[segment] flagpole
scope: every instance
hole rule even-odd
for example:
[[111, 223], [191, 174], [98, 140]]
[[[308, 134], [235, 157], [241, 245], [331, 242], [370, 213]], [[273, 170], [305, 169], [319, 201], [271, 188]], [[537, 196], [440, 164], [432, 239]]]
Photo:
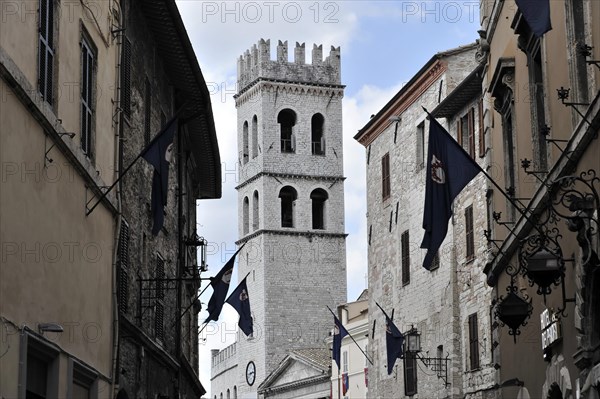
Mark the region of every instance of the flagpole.
[[[350, 336], [350, 337], [359, 349], [363, 354], [368, 361], [369, 361], [372, 366], [374, 364], [364, 351], [359, 345], [350, 333], [346, 330], [348, 332], [348, 336]], [[337, 317], [329, 307], [328, 305], [327, 308], [334, 316], [335, 317]], [[341, 324], [341, 321], [340, 322]]]
[[[200, 298], [200, 296], [207, 290], [210, 285], [209, 283], [200, 293], [195, 296], [195, 297], [182, 313], [181, 312], [180, 318], [191, 308], [196, 300]], [[174, 326], [176, 322], [175, 322], [170, 326], [172, 327]]]
[[[246, 276], [243, 279], [238, 282], [238, 286], [235, 288], [237, 289], [243, 280], [244, 280], [249, 276], [250, 272], [248, 272]], [[232, 291], [232, 294], [230, 294], [225, 300], [225, 302], [226, 304], [233, 293]], [[236, 289], [232, 290], [235, 291], [235, 290]]]
[[[150, 146], [154, 144], [158, 137], [163, 131], [165, 127], [161, 127], [161, 131], [153, 139], [120, 174], [118, 177], [108, 189], [102, 194], [98, 200], [90, 209], [85, 212], [88, 217], [99, 204], [108, 194], [120, 181], [136, 162], [140, 159]], [[179, 108], [169, 122], [164, 126], [167, 126], [174, 122], [177, 117], [183, 110], [188, 102], [186, 102]]]
[[384, 314], [387, 318], [393, 321], [393, 319], [391, 319], [380, 305], [375, 301], [375, 303]]
[[[473, 160], [472, 162], [479, 171], [483, 173], [485, 177], [489, 180], [512, 205], [540, 234], [544, 235], [544, 234], [535, 223], [533, 223], [529, 217], [520, 208], [516, 203], [495, 181], [478, 163]], [[465, 149], [460, 145], [456, 141], [446, 130], [447, 129], [442, 129], [443, 133], [453, 140], [457, 145], [457, 146], [468, 158], [472, 160], [471, 155], [467, 153]], [[435, 123], [439, 123], [429, 112], [426, 108], [422, 106], [423, 110], [427, 113], [428, 117]], [[510, 230], [510, 235], [514, 234], [514, 230]]]

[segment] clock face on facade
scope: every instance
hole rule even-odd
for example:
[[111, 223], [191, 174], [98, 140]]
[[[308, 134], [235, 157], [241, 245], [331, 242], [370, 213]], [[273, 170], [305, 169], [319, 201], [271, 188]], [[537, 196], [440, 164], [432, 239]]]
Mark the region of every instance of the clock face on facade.
[[256, 373], [255, 365], [253, 361], [251, 361], [247, 364], [246, 371], [246, 380], [249, 386], [253, 385], [255, 381]]

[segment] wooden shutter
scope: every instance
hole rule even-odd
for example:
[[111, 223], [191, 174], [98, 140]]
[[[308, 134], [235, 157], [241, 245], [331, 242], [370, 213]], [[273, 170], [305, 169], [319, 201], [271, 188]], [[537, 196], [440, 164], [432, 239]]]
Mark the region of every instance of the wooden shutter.
[[478, 116], [479, 130], [478, 134], [479, 146], [479, 157], [485, 157], [485, 141], [484, 122], [484, 118], [483, 99], [480, 99], [478, 103]]
[[402, 273], [402, 284], [405, 285], [410, 283], [410, 256], [409, 249], [410, 251], [409, 244], [409, 230], [402, 233], [401, 239]]
[[466, 246], [466, 260], [469, 261], [474, 258], [474, 243], [473, 220], [473, 208], [474, 207], [470, 206], [465, 209], [465, 224]]
[[405, 394], [407, 396], [414, 396], [417, 392], [417, 374], [416, 355], [411, 353], [406, 352], [404, 356], [404, 372]]
[[131, 42], [127, 38], [123, 36], [121, 60], [121, 81], [120, 106], [124, 114], [129, 118], [131, 114], [131, 63], [132, 49]]
[[480, 365], [479, 362], [479, 354], [478, 331], [478, 323], [477, 314], [475, 313], [470, 315], [468, 320], [469, 328], [469, 344], [470, 366], [470, 370], [478, 369]]
[[118, 276], [119, 280], [117, 296], [119, 312], [126, 313], [128, 308], [128, 293], [129, 283], [128, 279], [129, 263], [129, 227], [124, 220], [121, 224], [118, 248], [118, 264], [119, 262]]
[[472, 158], [475, 158], [475, 138], [474, 125], [475, 121], [474, 118], [474, 109], [470, 108], [468, 112], [468, 151]]
[[389, 153], [386, 153], [382, 159], [382, 199], [385, 200], [390, 197], [391, 192], [390, 175], [390, 170]]

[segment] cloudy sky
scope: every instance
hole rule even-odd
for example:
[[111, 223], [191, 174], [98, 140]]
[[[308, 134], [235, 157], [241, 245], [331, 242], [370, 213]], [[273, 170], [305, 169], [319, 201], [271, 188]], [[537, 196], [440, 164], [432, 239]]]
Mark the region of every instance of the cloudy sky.
[[[365, 278], [367, 271], [365, 169], [365, 150], [352, 137], [435, 53], [475, 41], [479, 27], [478, 1], [469, 0], [411, 1], [369, 1], [363, 0], [327, 1], [216, 1], [178, 0], [178, 5], [203, 73], [212, 94], [211, 99], [218, 136], [223, 172], [223, 197], [219, 200], [201, 201], [198, 207], [198, 233], [209, 240], [209, 275], [214, 275], [234, 252], [237, 238], [237, 173], [236, 112], [233, 96], [236, 91], [236, 61], [239, 56], [262, 38], [271, 40], [271, 54], [274, 59], [277, 40], [288, 41], [290, 58], [296, 42], [305, 43], [308, 63], [313, 43], [322, 44], [325, 57], [332, 46], [341, 46], [342, 83], [346, 85], [343, 107], [345, 189], [348, 284], [348, 301], [354, 300], [366, 286]], [[234, 342], [237, 314], [226, 305], [218, 325], [209, 325], [200, 338], [207, 338], [200, 346], [200, 380], [210, 392], [210, 349], [220, 349]], [[208, 289], [201, 299], [206, 304], [212, 291]], [[207, 314], [203, 311], [200, 316], [203, 320]]]

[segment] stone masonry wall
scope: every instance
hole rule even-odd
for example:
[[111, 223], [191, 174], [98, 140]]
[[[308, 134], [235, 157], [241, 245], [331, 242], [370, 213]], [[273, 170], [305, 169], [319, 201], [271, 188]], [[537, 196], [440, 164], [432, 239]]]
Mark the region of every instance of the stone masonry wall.
[[[418, 396], [424, 398], [462, 397], [460, 380], [461, 338], [460, 329], [455, 327], [460, 323], [460, 306], [457, 284], [457, 257], [454, 245], [455, 233], [450, 227], [440, 254], [440, 268], [430, 272], [421, 267], [424, 251], [419, 248], [423, 236], [422, 221], [425, 186], [425, 161], [429, 125], [421, 106], [432, 110], [438, 104], [440, 84], [442, 99], [475, 67], [474, 48], [443, 57], [442, 62], [447, 63], [447, 69], [423, 94], [419, 99], [401, 114], [396, 142], [394, 142], [394, 122], [372, 142], [367, 151], [369, 160], [367, 167], [367, 226], [370, 238], [369, 254], [369, 313], [370, 323], [377, 320], [375, 337], [368, 342], [374, 356], [374, 365], [369, 370], [369, 394], [375, 397], [402, 397], [404, 393], [404, 377], [402, 360], [398, 360], [394, 371], [389, 376], [386, 369], [386, 351], [384, 321], [383, 315], [375, 304], [379, 303], [389, 314], [395, 309], [394, 320], [400, 331], [408, 331], [413, 325], [420, 331], [423, 356], [437, 357], [440, 348], [444, 357], [448, 354], [450, 358], [448, 373], [450, 386], [446, 388], [443, 380], [438, 378], [433, 371], [418, 362]], [[410, 281], [407, 285], [402, 283], [402, 263], [401, 236], [405, 231], [409, 231], [410, 255]], [[381, 162], [385, 153], [390, 155], [391, 183], [391, 195], [387, 200], [382, 200]], [[424, 146], [418, 144], [417, 127], [424, 122]]]

